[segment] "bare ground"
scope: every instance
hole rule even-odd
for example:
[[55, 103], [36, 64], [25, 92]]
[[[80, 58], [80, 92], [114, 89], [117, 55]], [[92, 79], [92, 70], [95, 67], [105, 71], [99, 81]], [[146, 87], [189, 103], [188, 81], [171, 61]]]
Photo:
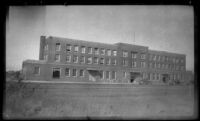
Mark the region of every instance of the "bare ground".
[[133, 119], [137, 118], [148, 119], [167, 119], [194, 118], [195, 114], [194, 95], [194, 88], [191, 86], [144, 86], [122, 85], [104, 85], [70, 84], [41, 84], [25, 83], [7, 82], [5, 99], [4, 108], [4, 118], [12, 119], [13, 118], [40, 118], [90, 118], [122, 118], [126, 119], [129, 118]]

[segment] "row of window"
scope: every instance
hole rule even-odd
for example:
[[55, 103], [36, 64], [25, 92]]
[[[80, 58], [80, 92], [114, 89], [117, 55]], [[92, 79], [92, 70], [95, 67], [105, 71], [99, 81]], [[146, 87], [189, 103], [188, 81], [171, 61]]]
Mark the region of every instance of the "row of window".
[[184, 70], [184, 66], [175, 65], [177, 66], [170, 64], [165, 64], [155, 63], [151, 63], [150, 61], [149, 66], [149, 68], [155, 68], [162, 69], [166, 69], [179, 70]]
[[[139, 56], [138, 52], [131, 51], [131, 58], [137, 58], [138, 54]], [[128, 51], [122, 51], [122, 56], [124, 57], [128, 57]], [[146, 54], [144, 53], [142, 53], [140, 57], [142, 59], [146, 59]]]
[[[105, 55], [109, 56], [114, 55], [112, 56], [117, 56], [117, 51], [115, 50], [100, 48], [95, 48], [82, 46], [80, 47], [77, 45], [71, 46], [73, 45], [67, 44], [66, 45], [66, 52], [72, 52], [72, 47], [74, 48], [73, 51], [73, 52], [77, 52], [78, 53], [80, 48], [80, 52], [82, 53], [86, 53], [86, 48], [88, 54], [92, 54], [94, 50], [94, 54], [97, 55]], [[149, 54], [149, 60], [158, 61], [167, 62], [180, 63], [184, 63], [184, 59], [180, 59], [172, 57], [156, 55], [152, 54]], [[133, 58], [137, 58], [138, 54], [139, 56], [138, 52], [132, 51], [131, 52], [131, 57]], [[60, 43], [56, 43], [56, 51], [60, 51], [61, 49], [61, 45]], [[128, 51], [123, 50], [122, 53], [122, 57], [128, 57]], [[140, 56], [141, 59], [146, 59], [146, 54], [144, 53], [143, 52]], [[48, 45], [45, 45], [45, 50], [48, 50]]]
[[150, 54], [149, 56], [149, 60], [158, 61], [167, 62], [180, 63], [184, 63], [184, 59], [172, 57], [165, 56], [155, 55]]
[[[73, 46], [73, 52], [78, 53], [80, 50], [80, 54], [81, 53], [85, 54], [87, 50], [87, 54], [93, 54], [93, 50], [95, 55], [100, 55], [98, 54], [102, 55], [113, 56], [111, 55], [116, 56], [117, 56], [117, 51], [115, 50], [100, 48], [96, 48], [81, 46], [80, 47], [77, 45], [71, 46], [73, 45], [69, 44], [66, 44], [66, 52], [72, 52], [72, 48]], [[56, 43], [56, 45], [55, 50], [57, 51], [61, 51], [61, 45], [60, 43]], [[45, 45], [44, 49], [47, 50], [48, 50], [48, 45]]]
[[[161, 76], [162, 78], [161, 74], [157, 73], [149, 73], [149, 79], [152, 80], [162, 80], [162, 79]], [[169, 79], [172, 80], [180, 79], [178, 80], [183, 79], [183, 75], [182, 74], [182, 78], [180, 74], [170, 74]]]

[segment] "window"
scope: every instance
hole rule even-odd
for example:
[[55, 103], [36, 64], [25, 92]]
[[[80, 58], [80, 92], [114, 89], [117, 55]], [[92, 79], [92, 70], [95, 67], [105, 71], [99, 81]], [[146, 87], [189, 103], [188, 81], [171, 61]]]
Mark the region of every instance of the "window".
[[181, 70], [184, 70], [184, 66], [181, 66]]
[[103, 65], [104, 63], [104, 58], [100, 58], [100, 64]]
[[99, 54], [99, 49], [98, 48], [94, 48], [94, 52], [96, 56], [97, 55]]
[[105, 55], [105, 49], [101, 48], [100, 50], [100, 54], [103, 55]]
[[141, 67], [144, 68], [145, 68], [145, 62], [141, 62]]
[[71, 61], [71, 56], [69, 55], [66, 56], [66, 61], [69, 62]]
[[157, 80], [159, 80], [159, 74], [157, 74]]
[[78, 52], [79, 48], [76, 44], [74, 47], [74, 52]]
[[83, 46], [81, 46], [81, 53], [85, 53], [85, 47]]
[[181, 59], [181, 63], [184, 63], [184, 61], [185, 60]]
[[72, 71], [72, 76], [75, 77], [77, 76], [77, 71], [78, 70], [74, 69]]
[[152, 68], [152, 63], [149, 63], [149, 68]]
[[88, 57], [87, 60], [87, 62], [88, 64], [92, 64], [92, 57]]
[[98, 64], [98, 57], [94, 57], [94, 64]]
[[165, 60], [165, 57], [163, 55], [162, 57], [162, 62], [166, 61]]
[[127, 51], [123, 51], [123, 57], [128, 57], [128, 52]]
[[179, 59], [176, 59], [176, 63], [179, 63]]
[[123, 72], [123, 78], [126, 78], [126, 72]]
[[80, 77], [84, 77], [84, 71], [85, 70], [81, 69], [79, 75]]
[[175, 63], [175, 58], [172, 59], [173, 63]]
[[112, 71], [112, 79], [116, 79], [116, 72], [114, 71]]
[[110, 77], [110, 72], [108, 71], [106, 71], [106, 79], [109, 79]]
[[145, 56], [145, 54], [141, 54], [141, 59], [145, 59], [146, 54]]
[[136, 61], [132, 61], [132, 68], [136, 67]]
[[47, 61], [48, 59], [48, 55], [44, 55], [44, 60]]
[[115, 50], [113, 50], [113, 56], [117, 56], [117, 51]]
[[158, 68], [160, 68], [160, 63], [158, 63]]
[[133, 58], [137, 58], [137, 52], [131, 52], [131, 57]]
[[40, 73], [40, 68], [38, 67], [34, 67], [34, 73], [35, 75], [39, 75]]
[[153, 58], [151, 54], [149, 56], [149, 60], [153, 60], [151, 59]]
[[58, 62], [60, 61], [60, 56], [61, 55], [57, 54], [55, 56], [55, 61]]
[[86, 57], [82, 56], [80, 58], [80, 63], [85, 63], [85, 58]]
[[127, 60], [123, 60], [123, 66], [128, 66], [128, 61]]
[[111, 61], [110, 58], [107, 58], [106, 61], [106, 65], [110, 65], [111, 62], [109, 61]]
[[160, 55], [158, 55], [158, 61], [160, 61]]
[[117, 63], [116, 59], [113, 59], [112, 61], [112, 65], [116, 65]]
[[74, 63], [78, 63], [78, 56], [76, 55], [73, 56], [73, 61]]
[[44, 46], [44, 50], [48, 50], [48, 46], [47, 44]]
[[65, 70], [65, 76], [68, 76], [69, 78], [70, 74], [70, 70], [71, 69], [67, 68]]
[[101, 70], [99, 71], [100, 75], [100, 79], [103, 79], [104, 78], [103, 71]]
[[107, 50], [107, 55], [110, 56], [111, 56], [111, 50]]
[[61, 47], [60, 43], [56, 43], [56, 51], [60, 51]]
[[90, 47], [88, 47], [88, 54], [92, 54], [92, 48]]
[[53, 78], [60, 78], [60, 68], [53, 68], [53, 76], [52, 74]]
[[154, 55], [153, 58], [154, 61], [156, 61], [156, 55]]
[[66, 44], [66, 52], [71, 52], [71, 45], [70, 44]]

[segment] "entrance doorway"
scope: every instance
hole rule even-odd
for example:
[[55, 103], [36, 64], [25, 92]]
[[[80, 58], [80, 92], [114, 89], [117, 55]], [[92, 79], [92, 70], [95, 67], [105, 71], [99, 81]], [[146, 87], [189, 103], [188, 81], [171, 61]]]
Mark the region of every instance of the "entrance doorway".
[[88, 70], [89, 76], [89, 80], [93, 81], [97, 81], [99, 79], [103, 78], [103, 73], [100, 72], [102, 71], [96, 70]]
[[53, 72], [52, 77], [56, 79], [60, 78], [60, 68], [53, 68]]
[[169, 74], [162, 74], [162, 80], [165, 84], [166, 83], [169, 81]]
[[140, 72], [130, 72], [130, 83], [133, 83], [136, 78], [141, 76]]

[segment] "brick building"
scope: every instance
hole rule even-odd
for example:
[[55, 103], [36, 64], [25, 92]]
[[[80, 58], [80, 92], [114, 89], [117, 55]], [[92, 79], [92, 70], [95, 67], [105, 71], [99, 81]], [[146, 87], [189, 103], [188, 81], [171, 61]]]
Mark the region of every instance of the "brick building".
[[135, 78], [139, 77], [153, 81], [160, 81], [177, 80], [184, 81], [184, 75], [186, 71], [186, 55], [167, 52], [161, 51], [150, 50], [148, 47], [144, 46], [135, 45], [122, 43], [111, 44], [107, 44], [95, 42], [90, 42], [86, 41], [55, 37], [50, 36], [50, 37], [41, 36], [40, 41], [40, 47], [39, 60], [27, 60], [23, 62], [22, 68], [24, 76], [26, 80], [45, 80], [49, 81], [54, 80], [58, 80], [74, 82], [94, 82], [117, 83], [129, 83], [133, 82]]

